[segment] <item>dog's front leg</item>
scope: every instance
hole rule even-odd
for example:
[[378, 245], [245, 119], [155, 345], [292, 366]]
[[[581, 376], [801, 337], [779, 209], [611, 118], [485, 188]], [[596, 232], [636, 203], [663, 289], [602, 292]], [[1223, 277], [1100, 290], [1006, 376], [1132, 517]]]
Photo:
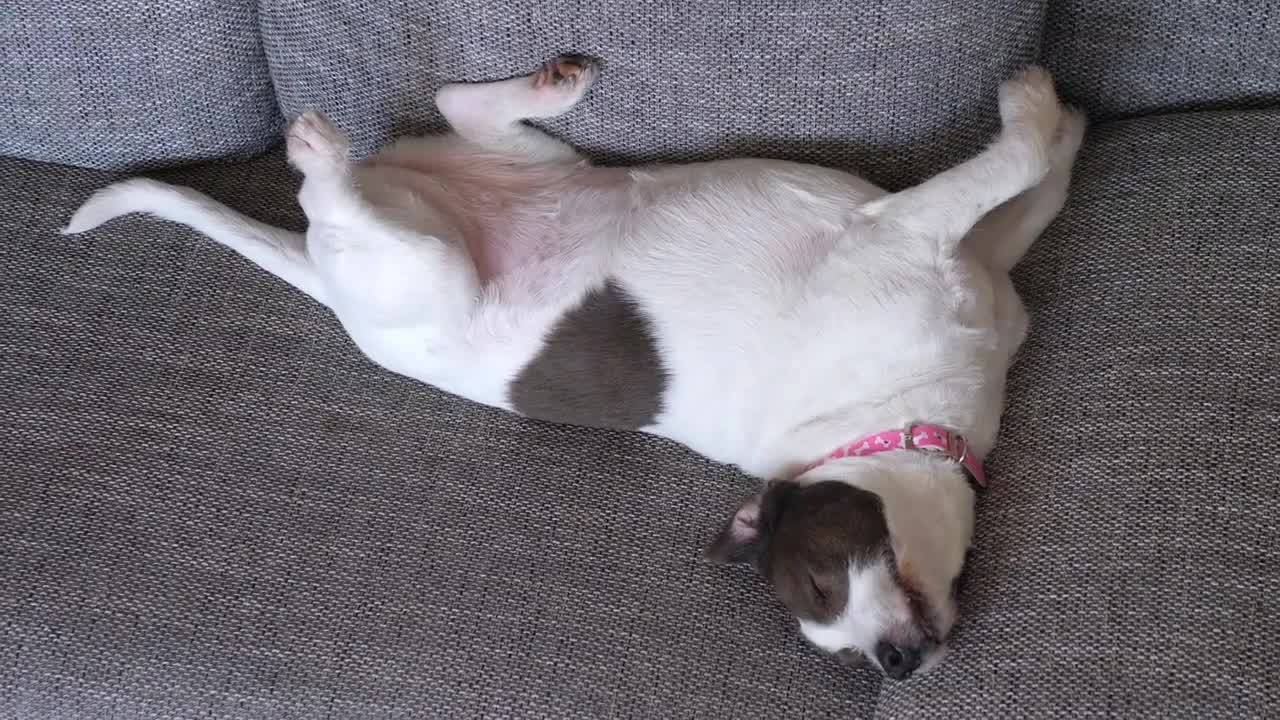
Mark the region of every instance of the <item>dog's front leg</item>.
[[576, 105], [598, 75], [598, 65], [586, 57], [566, 55], [547, 62], [536, 74], [497, 82], [451, 84], [439, 89], [435, 98], [438, 109], [458, 135], [490, 150], [511, 154], [532, 161], [578, 160], [580, 156], [571, 146], [521, 122], [526, 119], [550, 118], [562, 115]]
[[888, 196], [869, 204], [864, 210], [868, 215], [906, 231], [909, 235], [933, 240], [947, 251], [952, 250], [983, 216], [998, 206], [1039, 183], [1049, 170], [1051, 150], [1063, 113], [1049, 74], [1041, 68], [1031, 67], [1000, 87], [1000, 110], [1003, 127], [997, 141], [977, 156], [914, 187]]

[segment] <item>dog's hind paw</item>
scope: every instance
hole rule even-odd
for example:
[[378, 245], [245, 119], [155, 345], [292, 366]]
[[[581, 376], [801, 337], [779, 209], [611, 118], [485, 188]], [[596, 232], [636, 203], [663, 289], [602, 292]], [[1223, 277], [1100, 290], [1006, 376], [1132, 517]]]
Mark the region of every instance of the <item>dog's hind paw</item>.
[[532, 84], [534, 88], [553, 88], [559, 91], [581, 94], [594, 82], [599, 73], [599, 62], [583, 55], [565, 54], [545, 63], [539, 71], [532, 76]]

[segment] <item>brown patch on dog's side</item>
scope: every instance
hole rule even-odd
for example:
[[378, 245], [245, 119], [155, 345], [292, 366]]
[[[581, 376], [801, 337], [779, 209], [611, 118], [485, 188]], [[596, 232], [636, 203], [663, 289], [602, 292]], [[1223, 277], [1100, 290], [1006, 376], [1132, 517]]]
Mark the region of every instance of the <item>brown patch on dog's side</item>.
[[602, 289], [589, 293], [580, 306], [566, 314], [553, 329], [540, 351], [519, 374], [509, 387], [509, 398], [516, 411], [529, 417], [570, 424], [635, 430], [652, 423], [660, 411], [668, 377], [657, 351], [655, 336], [650, 322], [619, 285], [610, 281]]

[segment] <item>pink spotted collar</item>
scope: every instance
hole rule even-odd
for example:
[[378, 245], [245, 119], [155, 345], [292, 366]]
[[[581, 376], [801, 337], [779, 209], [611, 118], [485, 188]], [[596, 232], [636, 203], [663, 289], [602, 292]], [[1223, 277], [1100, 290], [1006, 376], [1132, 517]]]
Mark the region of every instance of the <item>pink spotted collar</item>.
[[981, 458], [970, 451], [967, 443], [963, 437], [940, 426], [928, 424], [910, 424], [903, 428], [883, 431], [866, 436], [838, 448], [826, 456], [806, 466], [800, 473], [803, 474], [834, 460], [852, 457], [859, 457], [900, 450], [915, 450], [941, 453], [949, 459], [962, 465], [967, 472], [968, 478], [976, 491], [987, 486]]

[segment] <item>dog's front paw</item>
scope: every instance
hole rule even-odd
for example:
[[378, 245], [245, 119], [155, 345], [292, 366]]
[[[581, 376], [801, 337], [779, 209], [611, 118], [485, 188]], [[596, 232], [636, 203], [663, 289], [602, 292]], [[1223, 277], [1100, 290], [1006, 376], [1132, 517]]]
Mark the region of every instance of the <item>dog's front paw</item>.
[[344, 167], [347, 161], [349, 146], [345, 135], [322, 114], [313, 110], [308, 110], [293, 121], [288, 130], [286, 137], [286, 143], [288, 159], [305, 174], [339, 171]]
[[1062, 120], [1063, 110], [1055, 91], [1053, 81], [1048, 71], [1038, 66], [1030, 66], [1002, 84], [999, 93], [1000, 114], [1005, 133], [1015, 138], [1032, 143], [1047, 155], [1048, 149], [1052, 146]]
[[560, 93], [577, 98], [583, 94], [599, 75], [599, 62], [583, 55], [565, 54], [545, 63], [539, 71], [532, 76], [532, 84], [535, 89]]

